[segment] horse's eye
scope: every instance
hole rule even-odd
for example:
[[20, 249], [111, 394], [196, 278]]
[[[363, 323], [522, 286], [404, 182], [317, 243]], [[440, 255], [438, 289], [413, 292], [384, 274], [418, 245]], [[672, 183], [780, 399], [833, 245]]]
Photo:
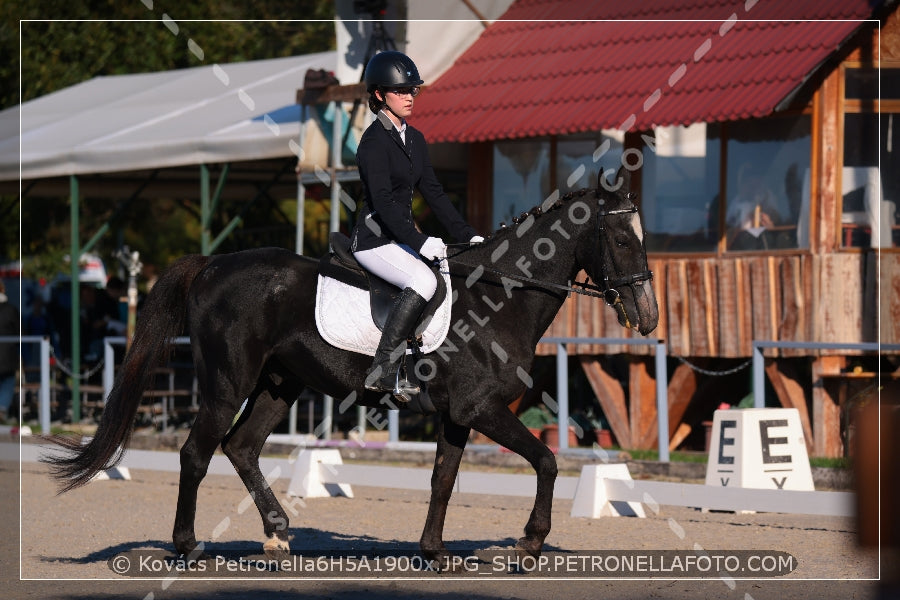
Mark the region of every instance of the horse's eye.
[[623, 236], [618, 236], [620, 237], [616, 237], [615, 242], [618, 247], [625, 248], [629, 246], [629, 242], [628, 238]]

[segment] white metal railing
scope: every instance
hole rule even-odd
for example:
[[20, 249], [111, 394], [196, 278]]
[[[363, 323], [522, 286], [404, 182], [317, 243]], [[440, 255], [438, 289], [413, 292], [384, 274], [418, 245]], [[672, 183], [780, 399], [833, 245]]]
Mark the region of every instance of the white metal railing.
[[[50, 346], [49, 339], [41, 336], [0, 336], [0, 343], [15, 343], [19, 344], [38, 343], [40, 347], [40, 378], [39, 401], [38, 407], [41, 430], [43, 434], [50, 434]], [[19, 400], [20, 416], [24, 390], [20, 388]]]
[[[556, 367], [557, 375], [557, 416], [560, 423], [573, 423], [569, 416], [568, 379], [568, 357], [567, 344], [587, 345], [641, 345], [654, 347], [658, 436], [659, 442], [659, 461], [669, 462], [668, 433], [668, 415], [666, 345], [662, 340], [650, 338], [543, 337], [538, 343], [555, 344], [557, 351]], [[900, 351], [900, 344], [807, 342], [754, 340], [752, 344], [752, 360], [754, 407], [761, 408], [765, 406], [765, 375], [763, 349], [768, 348], [820, 350]], [[36, 343], [40, 345], [40, 369], [39, 420], [43, 432], [50, 432], [50, 345], [48, 339], [40, 336], [0, 336], [0, 343]], [[104, 363], [103, 372], [104, 404], [112, 389], [115, 375], [115, 346], [125, 346], [126, 337], [106, 337], [104, 341]], [[388, 416], [389, 441], [398, 442], [397, 418], [399, 411], [391, 410]], [[567, 428], [563, 428], [559, 441], [560, 451], [568, 450]], [[189, 344], [191, 338], [184, 336], [173, 339], [174, 344]], [[295, 432], [295, 422], [291, 434]]]
[[779, 341], [753, 340], [752, 345], [752, 363], [754, 408], [765, 408], [765, 368], [763, 352], [763, 348], [829, 350], [855, 350], [872, 352], [884, 350], [893, 351], [900, 351], [900, 345], [896, 344], [864, 343], [805, 342], [801, 341]]
[[[558, 420], [560, 424], [570, 423], [568, 397], [568, 355], [565, 344], [613, 345], [637, 345], [654, 346], [658, 436], [659, 458], [661, 462], [669, 462], [669, 436], [667, 387], [668, 379], [666, 361], [666, 345], [662, 340], [654, 338], [545, 337], [540, 339], [540, 343], [557, 344], [557, 386]], [[561, 425], [559, 440], [560, 451], [568, 450], [568, 428]]]
[[[105, 405], [114, 385], [115, 375], [115, 354], [114, 345], [125, 346], [127, 342], [126, 337], [122, 336], [104, 338], [104, 368], [102, 377], [104, 390], [103, 395], [103, 404]], [[161, 415], [163, 432], [168, 428], [168, 408], [169, 399], [164, 397], [161, 406], [162, 411]], [[190, 345], [190, 338], [187, 336], [179, 336], [171, 340], [171, 344], [182, 345]]]
[[[659, 452], [659, 461], [669, 462], [668, 408], [667, 387], [666, 346], [663, 341], [655, 338], [562, 337], [544, 337], [538, 343], [555, 344], [557, 349], [557, 395], [556, 400], [558, 422], [568, 424], [575, 422], [569, 417], [568, 372], [568, 353], [565, 344], [616, 345], [641, 345], [654, 347], [656, 375]], [[104, 370], [103, 374], [104, 402], [111, 392], [115, 374], [115, 362], [114, 345], [125, 345], [126, 337], [106, 337], [104, 341]], [[399, 441], [398, 410], [388, 410], [389, 441], [395, 442]], [[567, 427], [562, 427], [559, 442], [559, 451], [564, 452], [569, 449]], [[325, 419], [331, 420], [334, 407], [333, 401], [324, 405]], [[295, 411], [292, 411], [289, 432], [293, 436], [296, 432]], [[190, 337], [178, 337], [172, 341], [176, 344], [190, 344]]]

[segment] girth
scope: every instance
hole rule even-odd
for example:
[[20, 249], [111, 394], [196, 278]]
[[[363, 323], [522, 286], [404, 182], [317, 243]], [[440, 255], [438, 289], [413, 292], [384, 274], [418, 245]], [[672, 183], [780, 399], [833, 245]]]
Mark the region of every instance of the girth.
[[[373, 320], [378, 329], [382, 331], [388, 317], [402, 289], [365, 270], [355, 259], [350, 249], [351, 240], [341, 232], [332, 232], [329, 237], [331, 251], [319, 260], [319, 274], [370, 292], [370, 307]], [[447, 292], [444, 278], [439, 275], [437, 266], [432, 266], [432, 270], [435, 274], [437, 285], [435, 294], [423, 312], [420, 323], [424, 323], [431, 319], [437, 309], [443, 302]]]

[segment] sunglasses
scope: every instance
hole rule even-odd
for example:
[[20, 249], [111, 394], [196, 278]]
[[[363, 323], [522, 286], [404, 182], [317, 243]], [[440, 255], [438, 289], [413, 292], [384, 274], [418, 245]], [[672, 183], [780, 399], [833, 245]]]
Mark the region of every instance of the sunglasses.
[[406, 95], [417, 96], [420, 90], [418, 86], [408, 87], [394, 88], [386, 90], [388, 92], [400, 96]]

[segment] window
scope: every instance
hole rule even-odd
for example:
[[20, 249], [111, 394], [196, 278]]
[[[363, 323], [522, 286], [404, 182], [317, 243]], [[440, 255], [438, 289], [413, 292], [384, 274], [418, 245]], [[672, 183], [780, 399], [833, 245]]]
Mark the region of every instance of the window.
[[[639, 199], [648, 252], [694, 252], [741, 251], [808, 248], [809, 242], [809, 188], [811, 141], [811, 116], [791, 115], [723, 124], [699, 124], [656, 128], [653, 138], [642, 136]], [[615, 172], [622, 163], [624, 149], [622, 133], [606, 131], [593, 134], [496, 142], [493, 147], [493, 224], [511, 223], [513, 218], [539, 204], [557, 188], [560, 194], [584, 187], [596, 187], [599, 170]]]
[[643, 214], [647, 250], [653, 252], [715, 252], [718, 241], [718, 220], [716, 216], [718, 203], [720, 151], [719, 126], [700, 123], [686, 127], [658, 127], [655, 132], [655, 152], [645, 146], [643, 154], [641, 205]]
[[494, 144], [493, 203], [493, 223], [496, 228], [503, 221], [509, 226], [514, 217], [541, 203], [551, 193], [550, 166], [550, 139], [529, 139], [498, 142]]
[[658, 127], [651, 145], [643, 148], [644, 164], [642, 170], [642, 213], [647, 233], [647, 249], [652, 252], [717, 252], [723, 237], [726, 251], [739, 251], [808, 248], [810, 142], [811, 119], [807, 114], [722, 124], [697, 124], [686, 127]]
[[811, 144], [811, 117], [804, 115], [737, 122], [728, 125], [726, 177], [724, 210], [725, 212], [726, 250], [761, 250], [808, 247], [809, 179]]
[[615, 172], [621, 164], [623, 134], [615, 131], [570, 136], [496, 142], [493, 147], [493, 225], [498, 226], [502, 221], [509, 225], [513, 218], [541, 204], [555, 189], [562, 195], [572, 190], [597, 187], [600, 169]]
[[870, 67], [850, 67], [845, 69], [845, 97], [843, 165], [840, 175], [840, 190], [842, 195], [840, 227], [841, 243], [842, 247], [897, 247], [900, 243], [897, 208], [900, 201], [900, 182], [895, 175], [900, 167], [900, 157], [896, 149], [900, 108], [900, 69], [881, 69], [880, 92], [879, 98], [879, 71]]
[[[608, 179], [612, 179], [610, 171], [615, 173], [621, 165], [624, 135], [618, 131], [604, 131], [599, 134], [566, 136], [558, 139], [556, 155], [556, 181], [561, 194], [583, 188], [597, 188], [599, 175], [601, 168], [608, 174]], [[598, 159], [593, 160], [596, 152]]]

